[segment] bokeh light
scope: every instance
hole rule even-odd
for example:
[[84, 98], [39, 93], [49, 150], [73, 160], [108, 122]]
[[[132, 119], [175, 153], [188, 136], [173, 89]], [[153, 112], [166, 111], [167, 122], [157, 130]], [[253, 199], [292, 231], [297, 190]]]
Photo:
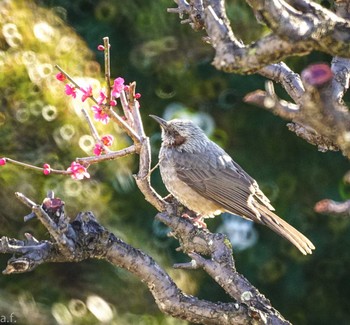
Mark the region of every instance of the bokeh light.
[[90, 312], [101, 322], [106, 323], [112, 320], [113, 318], [113, 311], [109, 304], [106, 301], [100, 297], [95, 295], [92, 295], [88, 297], [86, 301], [86, 305]]
[[253, 246], [257, 243], [258, 237], [257, 233], [254, 227], [254, 223], [241, 217], [237, 216], [228, 213], [224, 213], [226, 214], [221, 215], [222, 221], [221, 225], [217, 228], [217, 232], [223, 233], [227, 235], [229, 239], [232, 244], [234, 250], [241, 251], [249, 248]]

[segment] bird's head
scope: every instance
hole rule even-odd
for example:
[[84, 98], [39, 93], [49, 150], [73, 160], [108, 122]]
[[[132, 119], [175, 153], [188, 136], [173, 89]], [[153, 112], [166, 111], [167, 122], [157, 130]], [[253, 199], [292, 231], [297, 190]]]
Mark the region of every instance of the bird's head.
[[184, 150], [189, 152], [193, 152], [203, 150], [205, 146], [206, 141], [208, 141], [206, 136], [204, 132], [196, 125], [192, 121], [188, 120], [179, 119], [175, 119], [167, 121], [159, 117], [154, 115], [149, 115], [159, 123], [162, 129], [162, 145], [168, 147], [173, 148], [179, 150]]

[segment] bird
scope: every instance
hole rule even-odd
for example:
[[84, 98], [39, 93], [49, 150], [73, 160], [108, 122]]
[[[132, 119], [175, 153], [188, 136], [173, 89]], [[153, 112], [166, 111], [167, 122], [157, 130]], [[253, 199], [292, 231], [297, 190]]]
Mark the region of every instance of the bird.
[[161, 177], [166, 188], [173, 197], [187, 208], [196, 214], [196, 221], [206, 218], [214, 217], [219, 214], [226, 212], [233, 214], [266, 226], [295, 245], [303, 255], [311, 254], [315, 247], [309, 239], [288, 223], [273, 212], [275, 210], [270, 201], [261, 190], [257, 182], [219, 146], [208, 138], [202, 129], [190, 120], [180, 119], [173, 119], [168, 121], [155, 115], [149, 115], [161, 126], [162, 134], [162, 141], [159, 153], [159, 166]]

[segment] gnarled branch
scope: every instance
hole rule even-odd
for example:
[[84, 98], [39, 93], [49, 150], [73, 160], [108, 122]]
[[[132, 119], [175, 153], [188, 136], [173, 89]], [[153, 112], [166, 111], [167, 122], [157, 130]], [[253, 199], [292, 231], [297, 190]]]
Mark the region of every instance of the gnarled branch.
[[[246, 96], [246, 101], [263, 107], [292, 122], [288, 124], [289, 129], [310, 143], [318, 146], [320, 151], [333, 150], [341, 150], [344, 155], [350, 158], [349, 134], [350, 116], [348, 110], [345, 106], [342, 99], [349, 86], [350, 66], [349, 54], [350, 38], [349, 7], [341, 2], [336, 2], [335, 13], [311, 1], [301, 0], [286, 1], [278, 0], [247, 0], [259, 21], [266, 24], [271, 30], [271, 34], [263, 37], [248, 45], [238, 40], [228, 19], [226, 13], [224, 0], [214, 0], [196, 1], [176, 0], [182, 18], [186, 13], [193, 24], [195, 12], [203, 18], [203, 27], [209, 36], [210, 42], [215, 50], [213, 64], [217, 69], [229, 72], [246, 74], [255, 72], [280, 83], [291, 97], [295, 103], [280, 100], [274, 93], [272, 84], [267, 84], [267, 92], [257, 91]], [[293, 55], [305, 55], [313, 50], [318, 50], [335, 56], [332, 61], [331, 70], [321, 65], [312, 66], [304, 70], [302, 79], [299, 74], [294, 72], [284, 63], [279, 61]]]
[[[92, 212], [81, 212], [70, 222], [64, 211], [64, 201], [51, 196], [44, 199], [41, 205], [33, 204], [32, 211], [47, 229], [50, 235], [50, 240], [39, 241], [27, 233], [25, 242], [12, 238], [2, 237], [0, 241], [0, 253], [6, 253], [15, 254], [9, 261], [3, 274], [21, 273], [31, 271], [41, 264], [51, 262], [77, 262], [90, 258], [104, 259], [116, 266], [124, 268], [131, 272], [147, 285], [160, 309], [167, 314], [201, 324], [251, 324], [252, 318], [256, 324], [289, 324], [271, 305], [269, 301], [241, 275], [235, 270], [231, 246], [225, 236], [198, 229], [187, 220], [170, 215], [166, 212], [158, 214], [157, 218], [173, 229], [173, 235], [180, 240], [182, 250], [194, 259], [198, 266], [202, 268], [220, 284], [236, 300], [231, 303], [216, 303], [202, 300], [184, 293], [179, 289], [167, 273], [148, 255], [122, 241], [98, 223]], [[17, 194], [22, 202], [26, 204], [31, 201], [22, 194]], [[202, 255], [212, 257], [206, 260]]]

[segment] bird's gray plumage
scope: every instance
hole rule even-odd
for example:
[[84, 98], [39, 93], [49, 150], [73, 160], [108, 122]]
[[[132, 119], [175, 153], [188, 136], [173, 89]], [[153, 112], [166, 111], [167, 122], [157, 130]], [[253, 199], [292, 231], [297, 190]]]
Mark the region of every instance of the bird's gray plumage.
[[274, 210], [269, 200], [259, 188], [257, 182], [242, 169], [223, 149], [206, 137], [203, 131], [189, 120], [176, 120], [166, 121], [156, 116], [152, 116], [162, 127], [162, 144], [159, 156], [160, 171], [163, 181], [169, 192], [188, 208], [205, 217], [211, 217], [225, 211], [233, 213], [262, 224], [266, 225], [277, 233], [290, 241], [304, 254], [311, 253], [314, 246], [308, 239], [285, 221], [272, 212]]

